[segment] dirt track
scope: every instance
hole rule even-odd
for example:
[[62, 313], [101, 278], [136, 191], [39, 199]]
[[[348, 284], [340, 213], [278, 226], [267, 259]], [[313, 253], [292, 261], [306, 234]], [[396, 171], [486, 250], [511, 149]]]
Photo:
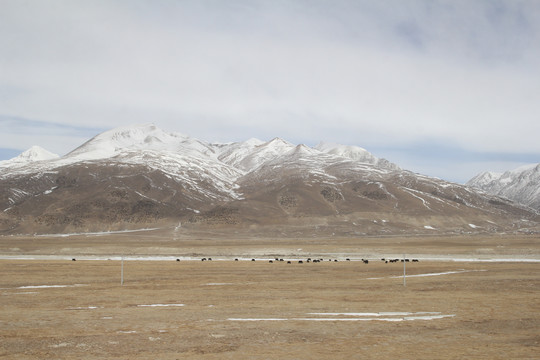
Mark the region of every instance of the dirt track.
[[[407, 286], [403, 287], [403, 265], [371, 261], [367, 266], [361, 262], [277, 263], [242, 261], [124, 261], [125, 285], [120, 287], [121, 262], [117, 261], [25, 261], [3, 260], [0, 264], [0, 358], [11, 359], [199, 359], [311, 359], [315, 358], [338, 359], [464, 359], [535, 359], [540, 352], [540, 265], [536, 263], [478, 263], [424, 262], [406, 264], [408, 275], [451, 273], [438, 275], [407, 278]], [[414, 319], [414, 316], [442, 316], [431, 320]], [[43, 285], [69, 285], [69, 287], [43, 287]], [[379, 314], [388, 312], [402, 312], [411, 314]]]

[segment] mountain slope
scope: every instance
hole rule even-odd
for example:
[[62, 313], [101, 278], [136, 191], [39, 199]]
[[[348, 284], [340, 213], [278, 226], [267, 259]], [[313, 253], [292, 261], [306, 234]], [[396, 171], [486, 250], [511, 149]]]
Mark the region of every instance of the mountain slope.
[[538, 225], [538, 215], [499, 197], [477, 192], [467, 187], [409, 172], [358, 147], [322, 143], [313, 148], [303, 145], [295, 145], [279, 138], [265, 142], [254, 138], [244, 142], [220, 144], [209, 143], [179, 134], [165, 132], [150, 124], [115, 129], [99, 134], [65, 156], [35, 161], [9, 161], [0, 163], [0, 234], [82, 232], [155, 227], [171, 228], [175, 236], [194, 232], [205, 234], [226, 231], [247, 236], [352, 236], [367, 235], [517, 231], [533, 231]]
[[532, 164], [502, 173], [487, 172], [481, 173], [469, 180], [466, 185], [482, 190], [488, 193], [504, 197], [521, 204], [540, 210], [540, 164]]

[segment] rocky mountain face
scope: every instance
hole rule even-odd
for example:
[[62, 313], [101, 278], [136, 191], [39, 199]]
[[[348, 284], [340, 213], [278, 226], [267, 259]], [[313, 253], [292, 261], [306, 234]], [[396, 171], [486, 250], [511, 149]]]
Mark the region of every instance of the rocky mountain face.
[[379, 159], [360, 147], [323, 143], [313, 147], [293, 144], [278, 138], [266, 142], [255, 139], [234, 143], [212, 144], [175, 133], [167, 133], [151, 124], [113, 129], [98, 135], [65, 156], [59, 157], [40, 150], [36, 156], [22, 156], [0, 163], [0, 234], [62, 233], [108, 231], [157, 227], [171, 229], [176, 237], [185, 234], [215, 234], [221, 232], [242, 236], [290, 237], [295, 236], [345, 236], [489, 232], [510, 231], [530, 232], [538, 229], [538, 214], [503, 198], [478, 192], [468, 187], [412, 173], [384, 159]]
[[540, 163], [526, 166], [502, 173], [487, 172], [481, 173], [469, 180], [466, 185], [482, 190], [489, 194], [497, 195], [511, 200], [517, 203], [525, 205], [540, 211]]

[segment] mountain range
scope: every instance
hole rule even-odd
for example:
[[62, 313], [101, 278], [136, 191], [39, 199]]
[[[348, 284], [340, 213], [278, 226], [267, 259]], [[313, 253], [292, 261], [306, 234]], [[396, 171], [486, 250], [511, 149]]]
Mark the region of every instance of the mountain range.
[[113, 129], [97, 135], [69, 153], [61, 157], [35, 146], [15, 158], [0, 162], [0, 234], [31, 234], [108, 231], [159, 227], [170, 229], [175, 237], [185, 235], [227, 233], [236, 236], [296, 237], [474, 233], [483, 232], [529, 232], [538, 230], [539, 215], [536, 211], [501, 197], [461, 185], [407, 171], [387, 160], [376, 157], [363, 148], [322, 142], [316, 146], [296, 145], [279, 138], [268, 141], [252, 139], [242, 142], [210, 143], [177, 133], [165, 132], [151, 123]]
[[540, 163], [523, 166], [513, 170], [507, 171], [503, 173], [487, 172], [480, 173], [467, 182], [466, 185], [482, 190], [490, 194], [496, 195], [507, 198], [518, 203], [525, 205], [540, 211]]

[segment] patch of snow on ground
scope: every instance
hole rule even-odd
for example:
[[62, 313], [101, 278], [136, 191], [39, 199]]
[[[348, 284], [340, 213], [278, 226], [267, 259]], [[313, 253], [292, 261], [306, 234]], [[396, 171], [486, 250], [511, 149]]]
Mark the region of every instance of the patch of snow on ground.
[[47, 288], [61, 288], [72, 287], [89, 286], [85, 284], [75, 284], [73, 285], [36, 285], [26, 286], [16, 287], [19, 289], [28, 289]]
[[426, 229], [433, 230], [437, 230], [435, 228], [429, 225], [425, 225], [424, 228]]
[[50, 234], [46, 234], [34, 235], [37, 237], [67, 237], [71, 236], [90, 235], [98, 235], [96, 236], [103, 235], [117, 234], [124, 233], [131, 233], [135, 232], [150, 231], [157, 230], [160, 228], [142, 228], [144, 229], [127, 230], [109, 231], [97, 232], [75, 233]]
[[88, 306], [86, 307], [70, 307], [65, 309], [68, 310], [78, 310], [95, 309], [102, 308], [104, 307], [92, 306]]
[[[411, 275], [406, 275], [407, 278], [412, 277], [422, 277], [437, 276], [455, 274], [456, 274], [468, 272], [487, 271], [485, 270], [460, 270], [456, 271], [452, 271], [436, 273], [430, 273]], [[366, 280], [384, 279], [385, 277], [376, 277], [378, 278], [366, 278]], [[387, 278], [403, 278], [403, 275], [400, 275], [396, 276], [386, 277]]]
[[441, 315], [423, 316], [412, 316], [404, 317], [405, 322], [406, 321], [415, 320], [427, 320], [440, 319], [448, 317], [453, 317], [456, 315], [452, 314], [448, 314], [450, 315]]
[[351, 313], [338, 312], [334, 313], [308, 313], [308, 315], [317, 315], [340, 316], [338, 315], [347, 316], [353, 316], [362, 317], [368, 316], [372, 317], [389, 316], [400, 316], [423, 315], [439, 315], [441, 312], [414, 312], [416, 313], [408, 312], [383, 312], [355, 313]]
[[50, 348], [60, 348], [70, 346], [70, 343], [66, 343], [64, 342], [62, 343], [49, 345]]
[[290, 319], [280, 318], [229, 318], [226, 320], [231, 321], [286, 321]]
[[233, 283], [207, 283], [203, 285], [210, 286], [218, 286], [229, 285], [233, 285]]
[[[453, 271], [437, 273], [415, 274], [417, 275], [407, 275], [407, 277], [420, 277], [437, 276], [453, 274], [457, 274], [461, 273], [479, 271], [486, 271], [484, 270], [460, 270], [458, 271]], [[399, 278], [403, 276], [397, 276]]]
[[140, 305], [136, 305], [139, 307], [181, 307], [186, 305], [184, 304], [144, 304]]
[[52, 188], [43, 192], [44, 196], [45, 195], [52, 193], [53, 191], [54, 190], [58, 187], [56, 186]]
[[352, 317], [330, 318], [326, 317], [316, 318], [238, 318], [228, 318], [227, 321], [244, 321], [248, 322], [257, 321], [333, 321], [331, 322], [340, 321], [376, 321], [395, 322], [421, 320], [430, 320], [446, 318], [456, 316], [453, 314], [442, 314], [439, 312], [417, 312], [413, 313], [409, 312], [380, 312], [378, 313], [308, 313], [308, 315], [333, 316], [337, 316], [341, 315], [346, 316], [354, 316]]

